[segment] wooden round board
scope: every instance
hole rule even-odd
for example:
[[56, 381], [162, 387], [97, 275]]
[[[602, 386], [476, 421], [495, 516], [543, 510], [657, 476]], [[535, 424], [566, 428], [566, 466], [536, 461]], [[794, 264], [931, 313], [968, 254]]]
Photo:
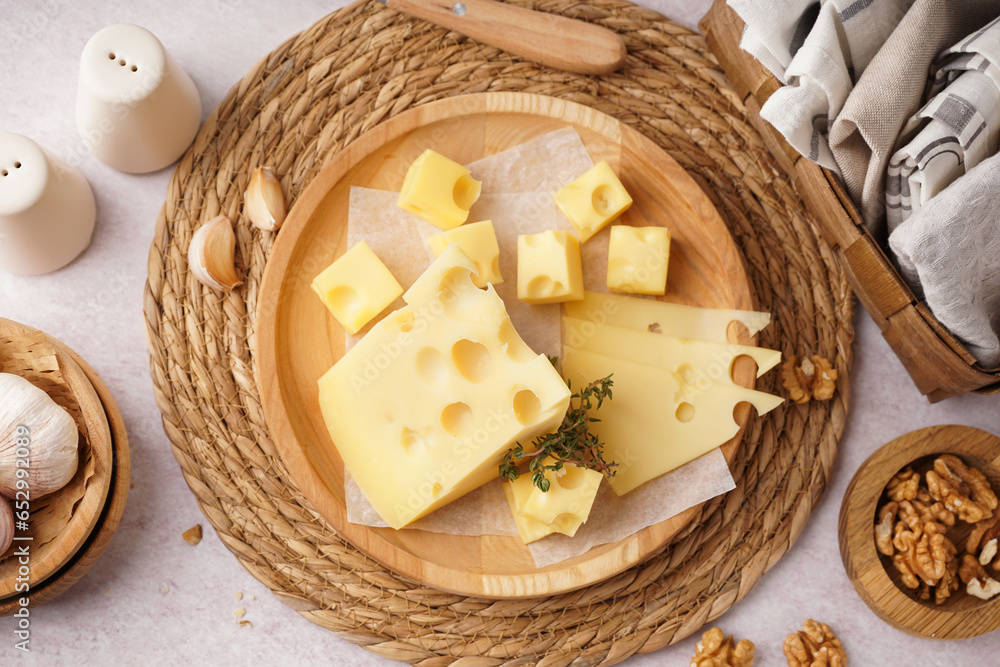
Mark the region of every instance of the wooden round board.
[[[702, 307], [752, 309], [752, 301], [742, 259], [722, 219], [693, 179], [657, 145], [626, 125], [592, 108], [553, 98], [519, 93], [488, 93], [450, 98], [420, 106], [390, 119], [362, 135], [326, 165], [295, 203], [275, 242], [264, 275], [258, 300], [256, 348], [259, 386], [266, 419], [282, 459], [297, 486], [338, 533], [380, 563], [428, 585], [466, 595], [513, 598], [555, 594], [592, 584], [628, 568], [657, 550], [689, 522], [696, 507], [617, 542], [597, 546], [581, 556], [539, 569], [518, 537], [445, 535], [412, 529], [371, 528], [346, 521], [343, 464], [328, 433], [319, 407], [317, 381], [344, 353], [344, 332], [309, 287], [314, 276], [347, 250], [348, 195], [351, 185], [398, 191], [410, 162], [401, 158], [431, 148], [465, 164], [561, 128], [575, 127], [594, 160], [607, 160], [635, 201], [626, 221], [634, 226], [667, 225], [672, 238], [667, 300]], [[741, 386], [754, 386], [753, 363], [736, 365], [733, 376]], [[741, 403], [734, 415], [742, 427], [750, 407]], [[730, 461], [742, 433], [722, 447]], [[731, 334], [738, 343], [753, 344], [745, 331]], [[606, 267], [584, 267], [584, 271], [604, 272]]]

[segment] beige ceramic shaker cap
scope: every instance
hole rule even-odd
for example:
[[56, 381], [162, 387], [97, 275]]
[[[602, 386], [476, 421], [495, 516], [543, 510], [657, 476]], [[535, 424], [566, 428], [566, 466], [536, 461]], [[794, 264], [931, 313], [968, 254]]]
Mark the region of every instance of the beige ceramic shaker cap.
[[90, 244], [96, 217], [95, 199], [89, 184], [80, 171], [57, 159], [29, 138], [16, 134], [0, 134], [0, 269], [19, 274], [39, 274], [51, 272], [69, 263]]
[[117, 24], [102, 29], [89, 40], [82, 53], [76, 110], [77, 127], [84, 141], [96, 157], [113, 168], [130, 173], [144, 173], [159, 170], [179, 159], [196, 135], [200, 124], [201, 104], [197, 88], [189, 76], [166, 51], [160, 41], [146, 29], [135, 25]]

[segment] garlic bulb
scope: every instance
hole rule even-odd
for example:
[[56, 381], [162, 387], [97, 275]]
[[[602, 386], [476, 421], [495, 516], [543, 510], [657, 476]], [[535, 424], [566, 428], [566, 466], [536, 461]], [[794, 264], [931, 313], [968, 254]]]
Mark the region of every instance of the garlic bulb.
[[13, 510], [8, 500], [4, 498], [0, 498], [0, 554], [5, 553], [12, 543], [15, 529]]
[[[11, 498], [26, 486], [32, 500], [61, 488], [73, 478], [77, 470], [79, 433], [76, 423], [66, 410], [54, 402], [45, 392], [18, 375], [0, 372], [0, 494]], [[16, 485], [21, 481], [21, 489]]]

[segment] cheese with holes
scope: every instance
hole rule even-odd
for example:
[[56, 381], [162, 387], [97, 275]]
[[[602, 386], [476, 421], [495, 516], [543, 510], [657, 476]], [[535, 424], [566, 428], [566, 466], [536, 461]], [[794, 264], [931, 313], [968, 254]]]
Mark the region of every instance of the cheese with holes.
[[600, 324], [609, 324], [626, 328], [657, 332], [681, 338], [725, 343], [729, 340], [727, 333], [729, 325], [737, 321], [746, 327], [750, 335], [754, 335], [770, 323], [770, 314], [751, 311], [701, 308], [622, 295], [586, 292], [582, 300], [564, 305], [564, 312], [567, 316]]
[[[572, 537], [588, 518], [599, 488], [603, 475], [599, 472], [565, 462], [562, 469], [557, 471], [547, 470], [545, 475], [549, 483], [549, 491], [543, 492], [534, 485], [530, 473], [522, 474], [518, 479], [504, 483], [504, 490], [522, 541], [527, 544], [547, 535], [556, 532]], [[545, 460], [545, 465], [553, 461], [550, 457]]]
[[472, 277], [476, 287], [485, 288], [488, 283], [499, 284], [503, 282], [499, 262], [499, 246], [492, 221], [487, 220], [464, 225], [448, 231], [433, 235], [427, 241], [436, 259], [449, 245], [457, 245], [476, 264], [476, 274]]
[[581, 242], [585, 242], [605, 226], [616, 219], [631, 206], [633, 200], [607, 162], [602, 161], [571, 183], [561, 188], [554, 196], [556, 203], [575, 229]]
[[612, 291], [651, 295], [664, 295], [666, 290], [670, 241], [669, 231], [663, 227], [634, 227], [623, 225], [611, 226], [608, 254], [607, 286]]
[[408, 169], [397, 203], [399, 207], [416, 215], [427, 222], [443, 230], [450, 230], [466, 222], [470, 209], [480, 195], [481, 183], [473, 178], [467, 168], [428, 148], [417, 158]]
[[531, 494], [532, 486], [530, 474], [522, 474], [517, 480], [503, 482], [502, 487], [512, 514], [513, 520], [518, 531], [519, 536], [524, 544], [529, 544], [556, 532], [555, 528], [530, 517], [525, 516], [520, 513], [520, 508]]
[[495, 478], [504, 453], [518, 441], [528, 447], [533, 438], [558, 428], [569, 404], [570, 390], [545, 356], [534, 354], [518, 335], [492, 285], [482, 291], [471, 282], [477, 267], [457, 246], [448, 246], [403, 296], [407, 306], [387, 315], [319, 380], [319, 401], [328, 430], [345, 464], [376, 511], [392, 528], [399, 528]]
[[738, 433], [739, 426], [732, 416], [737, 403], [748, 401], [761, 415], [783, 403], [780, 397], [726, 383], [688, 384], [676, 373], [643, 363], [638, 363], [565, 346], [561, 358], [563, 373], [572, 386], [583, 386], [595, 379], [613, 375], [613, 400], [605, 401], [598, 414], [600, 421], [591, 423], [591, 430], [605, 443], [604, 459], [617, 462], [616, 473], [607, 480], [614, 491], [621, 495], [722, 445]]
[[355, 334], [403, 293], [403, 289], [389, 270], [363, 240], [345, 253], [313, 280], [311, 287], [342, 326], [351, 334]]
[[700, 388], [715, 383], [735, 384], [732, 377], [733, 366], [736, 359], [742, 356], [750, 357], [757, 364], [757, 378], [780, 363], [781, 352], [752, 346], [684, 339], [663, 334], [596, 323], [565, 316], [563, 320], [565, 334], [564, 341], [568, 347], [606, 355], [632, 362], [646, 364], [677, 374], [685, 384]]
[[548, 304], [582, 299], [584, 293], [580, 247], [576, 238], [565, 230], [550, 230], [539, 233], [518, 236], [517, 279], [517, 298], [529, 304]]

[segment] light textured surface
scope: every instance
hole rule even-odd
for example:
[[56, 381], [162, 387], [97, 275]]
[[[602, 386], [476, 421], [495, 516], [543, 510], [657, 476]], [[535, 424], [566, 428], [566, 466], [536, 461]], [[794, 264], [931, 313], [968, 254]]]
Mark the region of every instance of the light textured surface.
[[[206, 114], [264, 53], [343, 3], [303, 2], [269, 6], [262, 2], [176, 2], [164, 7], [110, 3], [99, 9], [54, 0], [34, 6], [6, 3], [0, 35], [0, 92], [4, 93], [4, 130], [25, 133], [68, 161], [76, 161], [94, 186], [99, 208], [98, 232], [91, 250], [59, 273], [32, 279], [0, 276], [0, 314], [44, 329], [78, 350], [108, 382], [125, 416], [132, 444], [134, 487], [120, 531], [97, 566], [67, 594], [32, 613], [32, 664], [106, 664], [117, 658], [131, 664], [318, 664], [372, 665], [389, 663], [339, 639], [285, 607], [243, 569], [215, 536], [185, 485], [161, 427], [150, 384], [140, 310], [148, 247], [170, 170], [139, 177], [119, 174], [87, 156], [74, 129], [73, 114], [78, 56], [89, 36], [105, 25], [122, 21], [139, 23], [156, 33], [198, 84]], [[1000, 648], [1000, 635], [945, 645], [914, 639], [881, 623], [855, 595], [840, 564], [835, 525], [844, 488], [864, 458], [883, 442], [917, 427], [955, 422], [1000, 432], [997, 397], [967, 396], [930, 407], [920, 396], [866, 314], [858, 309], [856, 362], [852, 372], [854, 402], [830, 487], [795, 546], [752, 592], [716, 623], [758, 644], [758, 665], [781, 665], [780, 640], [809, 616], [829, 623], [843, 640], [854, 665], [892, 665], [897, 655], [920, 653], [926, 665], [987, 664]], [[628, 660], [629, 665], [688, 665], [696, 637], [661, 652]], [[641, 2], [691, 27], [708, 3], [659, 0]], [[0, 656], [13, 656], [12, 619], [0, 619]], [[197, 522], [207, 527], [204, 541], [194, 548], [186, 544], [179, 534]], [[236, 609], [244, 608], [252, 629], [236, 625]]]

